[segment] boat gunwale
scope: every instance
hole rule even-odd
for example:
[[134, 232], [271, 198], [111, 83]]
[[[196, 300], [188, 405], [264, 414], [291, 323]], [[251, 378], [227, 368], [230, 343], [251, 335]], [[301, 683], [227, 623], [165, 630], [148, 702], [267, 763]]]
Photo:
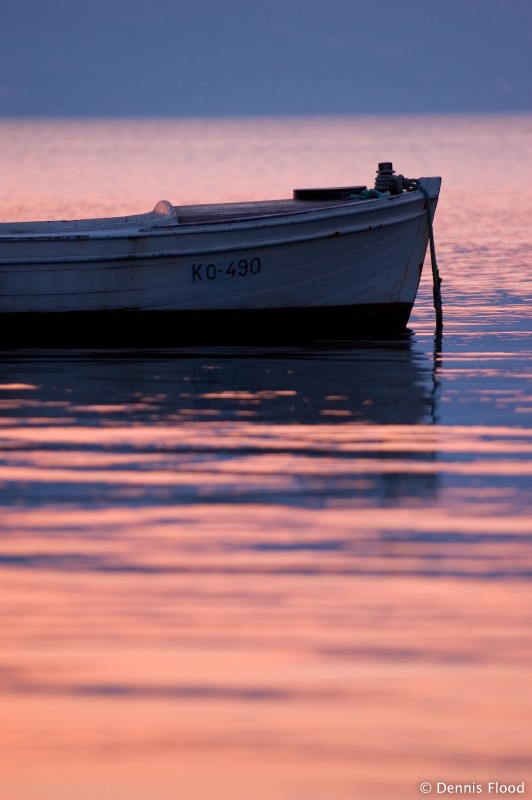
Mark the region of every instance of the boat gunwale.
[[[18, 260], [14, 258], [0, 259], [0, 268], [14, 268], [18, 270], [35, 265], [50, 266], [60, 266], [72, 264], [105, 263], [115, 267], [121, 262], [128, 262], [167, 259], [184, 258], [217, 254], [226, 251], [230, 253], [245, 251], [249, 251], [251, 244], [247, 241], [239, 243], [217, 244], [209, 247], [204, 245], [186, 249], [182, 248], [159, 252], [150, 251], [138, 253], [82, 255], [57, 256], [25, 258]], [[382, 229], [418, 219], [425, 216], [426, 211], [422, 209], [413, 213], [378, 221], [378, 225], [369, 224], [365, 222], [348, 230], [333, 232], [322, 230], [318, 232], [304, 234], [297, 237], [286, 237], [261, 241], [259, 245], [253, 245], [256, 249], [265, 250], [270, 248], [296, 245], [323, 240], [340, 235], [352, 235], [378, 228]], [[209, 232], [214, 232], [213, 228], [209, 227]], [[202, 232], [195, 228], [194, 233]], [[133, 237], [122, 237], [128, 239]]]
[[[233, 205], [251, 206], [255, 204], [291, 202], [286, 200], [252, 201], [239, 204], [224, 203], [181, 206], [173, 206], [177, 215], [177, 221], [166, 221], [164, 217], [147, 224], [149, 218], [153, 219], [153, 212], [131, 217], [115, 217], [84, 220], [40, 221], [27, 223], [0, 223], [0, 243], [21, 242], [127, 239], [168, 236], [183, 233], [208, 233], [252, 230], [279, 225], [290, 225], [296, 220], [300, 222], [324, 220], [330, 217], [348, 217], [385, 208], [387, 204], [402, 205], [426, 200], [420, 189], [399, 194], [376, 198], [336, 201], [324, 201], [314, 204], [312, 208], [297, 208], [271, 213], [222, 219], [214, 216], [212, 221], [188, 221], [179, 218], [179, 214], [194, 209], [207, 209], [226, 208]], [[31, 226], [36, 225], [43, 230], [16, 230], [17, 225]], [[82, 227], [92, 222], [98, 228]], [[309, 201], [293, 201], [307, 206]], [[438, 199], [436, 193], [430, 199]], [[69, 230], [68, 225], [77, 226]], [[143, 216], [142, 224], [137, 224]], [[109, 227], [103, 226], [108, 221]], [[48, 224], [52, 229], [45, 229]]]

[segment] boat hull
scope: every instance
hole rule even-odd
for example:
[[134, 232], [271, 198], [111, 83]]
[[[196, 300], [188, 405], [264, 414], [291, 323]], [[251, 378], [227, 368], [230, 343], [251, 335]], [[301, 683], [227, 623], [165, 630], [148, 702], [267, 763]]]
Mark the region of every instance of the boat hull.
[[[428, 229], [425, 198], [419, 190], [400, 197], [354, 203], [330, 204], [307, 210], [304, 202], [286, 214], [280, 204], [276, 213], [239, 219], [187, 220], [186, 212], [174, 223], [118, 225], [85, 230], [81, 224], [62, 231], [57, 223], [22, 231], [0, 229], [0, 312], [3, 342], [31, 341], [31, 330], [39, 329], [39, 339], [68, 344], [83, 341], [127, 342], [152, 340], [175, 341], [201, 336], [247, 338], [265, 331], [317, 336], [346, 336], [365, 329], [385, 332], [405, 328], [415, 299], [428, 242]], [[434, 206], [440, 179], [423, 179], [428, 181]]]
[[361, 336], [384, 337], [404, 331], [413, 307], [407, 303], [367, 304], [304, 308], [215, 310], [203, 311], [123, 311], [8, 314], [3, 316], [1, 347], [130, 347], [134, 348], [204, 344], [243, 344], [294, 343], [315, 340], [351, 339]]

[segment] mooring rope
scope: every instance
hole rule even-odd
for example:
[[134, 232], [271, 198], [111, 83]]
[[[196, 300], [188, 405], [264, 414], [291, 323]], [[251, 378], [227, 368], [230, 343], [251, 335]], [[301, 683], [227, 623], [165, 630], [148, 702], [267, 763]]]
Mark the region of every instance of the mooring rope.
[[427, 189], [421, 186], [418, 181], [418, 188], [425, 198], [429, 236], [429, 241], [433, 281], [433, 301], [436, 314], [436, 322], [437, 330], [441, 331], [443, 327], [442, 301], [441, 294], [441, 287], [442, 279], [440, 276], [436, 256], [435, 244], [432, 219], [433, 218], [429, 194]]

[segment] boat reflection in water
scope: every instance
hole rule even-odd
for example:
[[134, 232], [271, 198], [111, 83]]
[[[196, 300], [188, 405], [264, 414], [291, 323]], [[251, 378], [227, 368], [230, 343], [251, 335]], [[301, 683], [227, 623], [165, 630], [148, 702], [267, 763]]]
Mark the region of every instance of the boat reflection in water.
[[0, 376], [36, 387], [30, 395], [32, 402], [26, 408], [22, 402], [19, 411], [31, 416], [36, 405], [48, 416], [70, 414], [72, 423], [80, 413], [80, 420], [88, 418], [157, 425], [178, 420], [200, 422], [235, 421], [244, 417], [261, 424], [313, 424], [359, 422], [378, 424], [413, 424], [429, 422], [434, 413], [431, 378], [432, 365], [425, 355], [413, 348], [410, 334], [395, 338], [316, 343], [289, 347], [193, 347], [184, 349], [120, 350], [4, 351], [0, 366]]
[[[4, 355], [0, 369], [0, 382], [16, 387], [3, 393], [5, 400], [11, 395], [18, 420], [27, 427], [16, 432], [34, 453], [39, 485], [44, 480], [34, 448], [39, 441], [47, 451], [87, 453], [81, 494], [77, 485], [81, 473], [75, 469], [62, 483], [56, 471], [47, 474], [45, 496], [73, 492], [80, 503], [89, 491], [91, 504], [120, 503], [131, 493], [130, 480], [137, 481], [137, 502], [196, 502], [207, 496], [218, 502], [296, 502], [304, 506], [360, 498], [423, 494], [435, 491], [434, 473], [390, 468], [390, 462], [403, 462], [408, 438], [398, 447], [396, 433], [408, 425], [432, 424], [436, 414], [432, 366], [425, 356], [414, 351], [408, 334], [393, 340], [325, 343], [303, 346], [268, 348], [201, 348], [143, 351], [25, 351]], [[124, 461], [124, 453], [130, 453], [126, 468], [102, 474], [113, 451]], [[288, 475], [281, 483], [262, 481], [266, 474], [278, 474], [281, 461]], [[230, 461], [234, 481], [227, 475], [222, 485], [208, 477], [225, 471]], [[427, 461], [435, 455], [425, 447], [408, 457]], [[90, 481], [90, 459], [98, 456], [98, 480]], [[380, 426], [391, 426], [393, 446], [387, 447]], [[384, 470], [371, 465], [372, 458], [382, 462], [383, 455], [389, 462]], [[252, 457], [257, 472], [254, 477], [247, 470]], [[152, 479], [144, 483], [139, 476], [145, 472]]]

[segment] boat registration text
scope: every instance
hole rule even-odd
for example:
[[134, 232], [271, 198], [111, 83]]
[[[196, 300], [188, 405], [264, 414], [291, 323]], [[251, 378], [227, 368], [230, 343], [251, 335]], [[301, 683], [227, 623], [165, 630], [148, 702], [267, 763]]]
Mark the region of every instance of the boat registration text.
[[261, 261], [257, 256], [250, 259], [243, 258], [236, 261], [230, 261], [228, 265], [213, 262], [207, 263], [192, 263], [192, 283], [222, 279], [244, 277], [250, 275], [257, 275], [261, 269]]

